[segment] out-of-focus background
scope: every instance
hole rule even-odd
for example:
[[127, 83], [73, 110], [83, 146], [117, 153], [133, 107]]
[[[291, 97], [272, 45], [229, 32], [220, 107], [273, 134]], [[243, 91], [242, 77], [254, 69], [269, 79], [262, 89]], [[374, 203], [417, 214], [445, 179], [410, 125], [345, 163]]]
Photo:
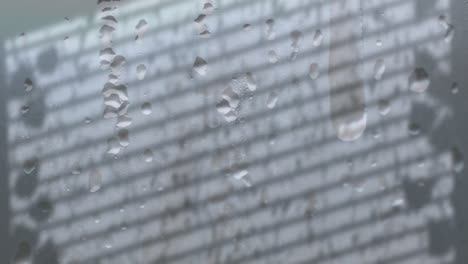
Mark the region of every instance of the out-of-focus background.
[[[5, 263], [53, 264], [58, 263], [332, 263], [406, 263], [465, 264], [468, 257], [468, 188], [463, 156], [468, 150], [466, 119], [468, 91], [467, 63], [468, 5], [466, 1], [442, 0], [114, 0], [87, 1], [15, 0], [0, 4], [0, 202], [2, 213], [0, 217], [0, 259]], [[339, 125], [351, 130], [353, 140], [343, 141], [343, 131], [336, 130]]]

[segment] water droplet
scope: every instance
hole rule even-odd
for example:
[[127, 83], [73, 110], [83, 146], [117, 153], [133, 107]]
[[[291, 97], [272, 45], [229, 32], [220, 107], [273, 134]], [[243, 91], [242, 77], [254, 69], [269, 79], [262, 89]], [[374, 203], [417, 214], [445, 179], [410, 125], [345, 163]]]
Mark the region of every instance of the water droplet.
[[323, 39], [323, 35], [321, 31], [322, 30], [316, 30], [316, 31], [313, 38], [313, 45], [317, 47], [321, 45]]
[[118, 116], [117, 111], [118, 110], [114, 108], [109, 106], [106, 106], [104, 109], [103, 116], [105, 119], [117, 117]]
[[414, 123], [410, 123], [408, 126], [408, 131], [409, 135], [414, 136], [416, 136], [420, 134], [421, 132], [421, 128], [418, 124]]
[[122, 129], [118, 131], [118, 135], [117, 135], [119, 139], [119, 142], [121, 146], [125, 147], [129, 145], [129, 131], [126, 129]]
[[401, 197], [397, 197], [399, 198], [394, 199], [392, 203], [392, 207], [399, 207], [404, 206], [405, 202], [405, 199]]
[[378, 110], [380, 114], [380, 115], [385, 116], [391, 111], [391, 106], [389, 101], [387, 100], [381, 99], [383, 100], [379, 100], [378, 106]]
[[109, 62], [113, 61], [116, 55], [116, 54], [112, 48], [106, 48], [99, 51], [99, 57], [101, 61], [105, 61]]
[[146, 66], [143, 64], [141, 64], [137, 66], [136, 70], [137, 76], [139, 80], [143, 80], [145, 77], [147, 70]]
[[267, 106], [269, 109], [273, 109], [275, 107], [278, 100], [278, 94], [276, 92], [272, 91], [268, 96], [267, 101]]
[[374, 76], [375, 80], [380, 80], [382, 77], [385, 71], [386, 67], [384, 59], [378, 59], [375, 64], [374, 67]]
[[272, 19], [268, 19], [267, 21], [266, 19], [267, 29], [267, 39], [270, 40], [274, 40], [276, 37], [276, 33], [274, 27], [275, 21]]
[[215, 8], [214, 7], [212, 3], [205, 3], [203, 7], [203, 10], [206, 15], [211, 15], [213, 12]]
[[140, 39], [148, 28], [148, 24], [146, 20], [141, 18], [135, 27], [136, 32]]
[[104, 240], [104, 247], [107, 249], [111, 249], [113, 246], [113, 239], [111, 235], [108, 235]]
[[145, 149], [144, 152], [144, 158], [145, 162], [152, 162], [153, 160], [154, 155], [153, 154], [152, 150], [148, 149]]
[[222, 94], [222, 98], [224, 98], [229, 104], [232, 109], [233, 109], [237, 108], [240, 102], [240, 99], [238, 94], [230, 87], [229, 87], [225, 89], [224, 90]]
[[451, 93], [453, 94], [457, 94], [459, 91], [459, 87], [457, 82], [453, 82], [451, 88]]
[[81, 167], [79, 163], [80, 162], [75, 161], [77, 162], [74, 162], [71, 166], [71, 173], [74, 175], [79, 175], [81, 172]]
[[227, 100], [223, 99], [218, 103], [216, 105], [216, 110], [220, 113], [224, 115], [230, 112], [231, 111], [231, 107], [229, 106], [229, 102]]
[[146, 102], [141, 105], [141, 111], [143, 115], [150, 115], [152, 112], [152, 107], [151, 103], [147, 102]]
[[203, 30], [199, 35], [200, 37], [205, 38], [210, 38], [211, 34], [212, 33], [208, 30]]
[[233, 111], [232, 110], [230, 111], [224, 115], [225, 120], [230, 123], [231, 122], [235, 121], [237, 118], [237, 117]]
[[26, 92], [30, 92], [33, 88], [33, 84], [31, 80], [28, 78], [26, 78], [24, 82], [24, 88]]
[[116, 126], [119, 128], [124, 128], [130, 126], [132, 123], [132, 118], [128, 117], [129, 116], [121, 115], [123, 116], [119, 116], [117, 121]]
[[202, 58], [197, 56], [193, 65], [193, 70], [198, 73], [198, 74], [202, 76], [206, 75], [207, 67], [207, 62]]
[[24, 173], [26, 174], [30, 174], [36, 169], [38, 162], [39, 162], [37, 157], [33, 157], [24, 161], [23, 165]]
[[244, 24], [243, 26], [243, 30], [246, 31], [251, 31], [252, 27], [250, 24]]
[[110, 26], [116, 26], [118, 22], [116, 18], [114, 16], [111, 15], [105, 16], [100, 19], [103, 20], [104, 23]]
[[319, 76], [319, 65], [316, 63], [312, 63], [309, 68], [309, 77], [312, 79], [317, 79]]
[[278, 59], [277, 57], [277, 53], [273, 50], [270, 50], [268, 53], [268, 61], [273, 64], [276, 63], [277, 63]]
[[302, 32], [298, 31], [299, 30], [295, 30], [291, 32], [291, 42], [292, 40], [291, 47], [291, 53], [290, 58], [291, 60], [295, 60], [299, 51], [299, 44], [302, 38]]
[[88, 117], [85, 117], [84, 122], [85, 124], [89, 124], [93, 121]]
[[455, 147], [454, 146], [451, 150], [452, 166], [453, 170], [457, 173], [461, 173], [464, 169], [464, 157], [462, 153]]
[[121, 106], [121, 102], [119, 96], [115, 94], [113, 94], [109, 96], [104, 98], [104, 105], [109, 106], [115, 109], [119, 108]]
[[254, 91], [257, 89], [257, 83], [255, 78], [251, 72], [247, 72], [246, 74], [246, 78], [248, 87], [249, 90], [253, 92]]
[[23, 105], [20, 110], [21, 114], [23, 115], [27, 114], [30, 110], [30, 107], [26, 105]]
[[430, 83], [429, 75], [427, 73], [424, 69], [425, 68], [416, 68], [411, 74], [408, 80], [410, 89], [415, 92], [421, 93], [423, 92], [429, 87]]
[[107, 153], [110, 154], [115, 155], [119, 153], [121, 148], [119, 140], [115, 137], [112, 137], [107, 140]]
[[377, 47], [381, 47], [383, 43], [382, 44], [382, 40], [378, 39], [377, 41], [376, 39], [376, 45]]
[[124, 68], [126, 61], [125, 57], [120, 55], [116, 55], [114, 59], [110, 65], [112, 74], [116, 75], [116, 76], [120, 75], [121, 72]]
[[112, 36], [115, 30], [115, 28], [111, 26], [107, 25], [103, 25], [100, 29], [99, 31], [101, 40], [104, 45], [109, 46], [112, 44]]
[[93, 193], [98, 191], [101, 187], [102, 181], [102, 176], [100, 172], [98, 170], [94, 169], [89, 173], [88, 178], [88, 185], [89, 191]]

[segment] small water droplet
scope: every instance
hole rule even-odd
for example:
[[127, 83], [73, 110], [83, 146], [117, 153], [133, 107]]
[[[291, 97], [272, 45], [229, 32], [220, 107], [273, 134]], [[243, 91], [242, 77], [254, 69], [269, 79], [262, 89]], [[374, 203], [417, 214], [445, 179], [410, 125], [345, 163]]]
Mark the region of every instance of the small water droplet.
[[376, 45], [377, 47], [381, 47], [383, 45], [382, 40], [378, 39], [377, 41], [376, 39]]
[[118, 131], [118, 135], [117, 135], [119, 139], [119, 142], [121, 146], [125, 147], [129, 145], [129, 131], [126, 129], [122, 129]]
[[276, 92], [272, 91], [268, 96], [267, 101], [267, 106], [269, 109], [273, 109], [275, 107], [278, 100], [278, 94]]
[[207, 15], [211, 15], [215, 9], [215, 8], [212, 3], [208, 3], [210, 2], [206, 3], [205, 3], [203, 7], [203, 12]]
[[320, 73], [319, 69], [319, 65], [316, 63], [312, 63], [309, 68], [309, 76], [310, 78], [315, 80], [316, 79], [319, 77], [319, 73]]
[[21, 114], [23, 115], [27, 114], [30, 110], [30, 107], [26, 105], [23, 105], [20, 110]]
[[94, 169], [89, 173], [88, 178], [88, 185], [89, 191], [93, 193], [98, 191], [101, 187], [102, 181], [102, 176], [100, 172], [98, 170]]
[[77, 162], [74, 162], [71, 166], [71, 173], [74, 175], [79, 175], [81, 172], [81, 167], [79, 163], [80, 162], [75, 161]]
[[119, 140], [115, 137], [112, 137], [107, 140], [107, 153], [110, 154], [115, 155], [119, 153], [121, 148]]
[[451, 93], [453, 94], [457, 94], [459, 91], [459, 86], [457, 82], [453, 82], [451, 88]]
[[124, 128], [130, 126], [132, 123], [132, 118], [131, 118], [127, 116], [123, 115], [118, 117], [116, 125], [119, 128]]
[[243, 26], [243, 30], [246, 31], [251, 31], [252, 30], [252, 26], [249, 24], [244, 24]]
[[138, 65], [136, 69], [137, 77], [139, 80], [143, 80], [145, 77], [147, 70], [146, 66], [143, 64], [139, 64], [141, 65]]
[[26, 78], [24, 82], [24, 88], [26, 92], [30, 92], [33, 88], [33, 82], [28, 78]]
[[249, 90], [253, 92], [254, 91], [257, 89], [257, 83], [255, 78], [251, 72], [247, 72], [246, 75], [247, 84], [249, 89]]
[[268, 53], [268, 61], [273, 64], [276, 63], [277, 63], [278, 59], [277, 57], [277, 53], [273, 50], [270, 50]]
[[206, 75], [207, 69], [207, 62], [202, 58], [197, 56], [193, 65], [193, 70], [199, 74], [201, 76], [202, 76]]
[[88, 117], [85, 117], [84, 122], [85, 124], [89, 124], [93, 121]]
[[145, 162], [149, 162], [148, 163], [153, 161], [154, 154], [153, 153], [150, 149], [145, 149], [144, 152], [144, 158]]
[[382, 77], [385, 71], [386, 67], [384, 59], [378, 59], [375, 64], [374, 67], [374, 79], [376, 80], [380, 80]]
[[457, 173], [461, 173], [464, 169], [464, 157], [462, 153], [455, 147], [454, 146], [451, 150], [452, 166], [453, 170]]
[[415, 92], [421, 93], [423, 92], [429, 87], [430, 83], [429, 75], [427, 73], [424, 68], [416, 68], [411, 74], [408, 80], [410, 89]]
[[270, 40], [274, 40], [276, 37], [276, 33], [274, 27], [275, 21], [272, 19], [268, 19], [267, 21], [266, 19], [267, 29], [267, 39]]
[[416, 136], [420, 134], [421, 132], [421, 128], [418, 124], [414, 123], [410, 123], [408, 126], [408, 133], [412, 136]]
[[388, 114], [391, 110], [391, 106], [389, 101], [388, 100], [380, 99], [378, 105], [378, 110], [380, 114], [380, 115], [384, 116], [388, 115]]
[[30, 174], [36, 169], [38, 162], [39, 162], [37, 157], [33, 157], [24, 161], [23, 165], [24, 173], [26, 174]]
[[321, 45], [323, 39], [323, 35], [321, 31], [322, 30], [316, 30], [316, 31], [313, 38], [313, 45], [317, 47]]
[[141, 111], [143, 115], [150, 115], [152, 112], [152, 104], [148, 102], [146, 102], [141, 105]]

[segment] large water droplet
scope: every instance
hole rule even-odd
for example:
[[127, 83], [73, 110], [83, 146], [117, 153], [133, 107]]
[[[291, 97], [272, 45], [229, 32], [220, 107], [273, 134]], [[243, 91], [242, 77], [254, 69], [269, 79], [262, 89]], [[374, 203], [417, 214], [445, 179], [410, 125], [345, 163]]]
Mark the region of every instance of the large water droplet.
[[411, 74], [408, 80], [409, 86], [412, 91], [420, 93], [424, 92], [429, 86], [430, 85], [430, 81], [429, 76], [426, 71], [422, 68], [416, 68]]

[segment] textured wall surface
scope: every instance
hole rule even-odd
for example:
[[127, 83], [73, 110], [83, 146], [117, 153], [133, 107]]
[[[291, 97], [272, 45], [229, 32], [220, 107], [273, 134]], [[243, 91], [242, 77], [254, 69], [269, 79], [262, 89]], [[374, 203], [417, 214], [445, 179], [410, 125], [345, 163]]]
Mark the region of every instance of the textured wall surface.
[[1, 35], [0, 147], [2, 225], [1, 258], [16, 263], [231, 263], [442, 263], [465, 264], [467, 257], [468, 215], [466, 176], [463, 153], [467, 153], [466, 103], [468, 79], [466, 75], [468, 6], [463, 1], [433, 0], [184, 0], [101, 1], [79, 5], [74, 2], [45, 1], [42, 5], [17, 2], [5, 5], [10, 14], [0, 19], [4, 25], [14, 15], [19, 20]]

